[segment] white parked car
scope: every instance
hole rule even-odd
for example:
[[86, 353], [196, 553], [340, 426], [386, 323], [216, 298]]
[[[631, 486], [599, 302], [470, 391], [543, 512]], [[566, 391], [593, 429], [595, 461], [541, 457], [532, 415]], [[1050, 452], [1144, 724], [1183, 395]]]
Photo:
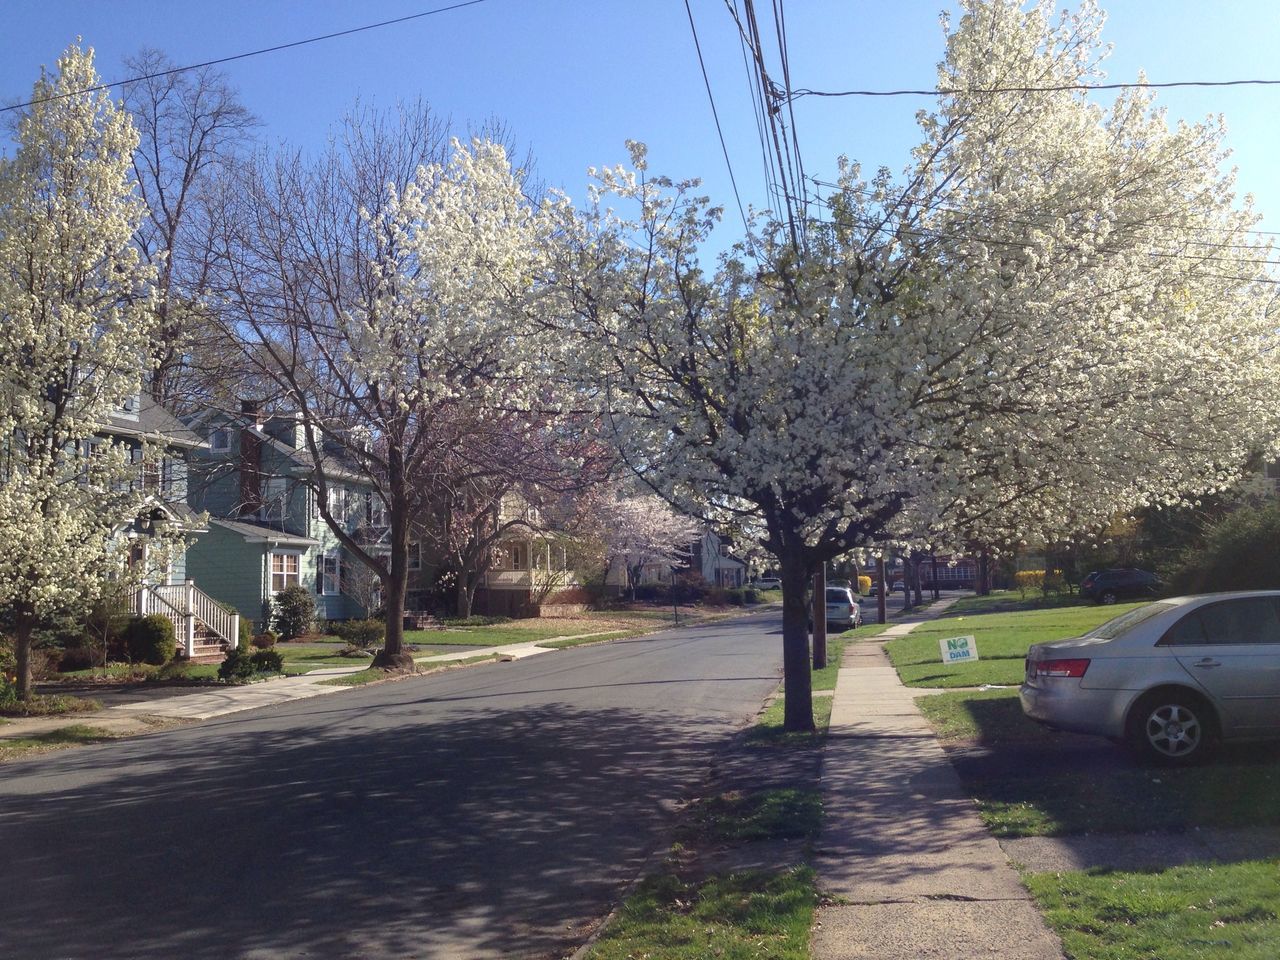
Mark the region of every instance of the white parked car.
[[837, 626], [841, 629], [851, 629], [861, 625], [861, 618], [860, 607], [849, 588], [828, 586], [826, 590], [826, 617], [828, 626]]
[[1219, 740], [1280, 738], [1280, 591], [1255, 591], [1172, 598], [1144, 605], [1111, 620], [1080, 638], [1030, 646], [1026, 661], [1025, 680], [1020, 689], [1022, 709], [1031, 718], [1059, 729], [1101, 735], [1125, 742], [1151, 760], [1167, 764], [1189, 764], [1206, 757]]
[[753, 581], [752, 585], [759, 590], [770, 590], [781, 589], [781, 579], [774, 577], [761, 577]]

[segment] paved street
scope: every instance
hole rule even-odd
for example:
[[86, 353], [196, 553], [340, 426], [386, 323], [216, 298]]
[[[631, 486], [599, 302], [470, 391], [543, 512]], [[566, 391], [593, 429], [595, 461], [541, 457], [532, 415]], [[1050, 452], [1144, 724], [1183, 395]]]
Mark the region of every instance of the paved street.
[[574, 947], [666, 839], [663, 801], [680, 797], [702, 777], [717, 746], [757, 710], [781, 674], [780, 614], [774, 613], [357, 690], [236, 715], [138, 739], [72, 751], [0, 767], [0, 843], [11, 891], [0, 902], [0, 956], [7, 958], [120, 958], [521, 957], [562, 956]]

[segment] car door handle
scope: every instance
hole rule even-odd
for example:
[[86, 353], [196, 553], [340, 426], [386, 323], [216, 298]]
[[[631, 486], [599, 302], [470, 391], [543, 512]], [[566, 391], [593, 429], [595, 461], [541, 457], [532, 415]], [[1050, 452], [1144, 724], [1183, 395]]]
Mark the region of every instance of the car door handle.
[[1193, 663], [1193, 666], [1205, 668], [1211, 668], [1221, 666], [1221, 661], [1215, 659], [1210, 657], [1205, 657], [1200, 660]]

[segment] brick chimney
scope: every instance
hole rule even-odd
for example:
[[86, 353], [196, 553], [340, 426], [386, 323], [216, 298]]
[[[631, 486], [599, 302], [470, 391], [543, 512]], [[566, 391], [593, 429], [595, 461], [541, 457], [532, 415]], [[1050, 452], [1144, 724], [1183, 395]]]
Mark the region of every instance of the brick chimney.
[[242, 517], [252, 517], [257, 515], [262, 506], [263, 487], [261, 453], [262, 441], [259, 432], [261, 428], [260, 408], [257, 400], [241, 400], [242, 425], [240, 430], [239, 493], [240, 512]]

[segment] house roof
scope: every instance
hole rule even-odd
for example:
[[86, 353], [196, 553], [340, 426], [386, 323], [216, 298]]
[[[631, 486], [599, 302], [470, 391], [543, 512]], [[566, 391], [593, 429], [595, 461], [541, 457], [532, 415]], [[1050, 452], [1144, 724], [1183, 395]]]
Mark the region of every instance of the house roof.
[[209, 523], [223, 528], [240, 536], [247, 542], [276, 544], [305, 547], [318, 545], [318, 541], [312, 538], [288, 533], [255, 523], [216, 518], [211, 518]]
[[136, 418], [117, 413], [106, 416], [101, 428], [103, 432], [121, 436], [128, 436], [179, 447], [196, 448], [204, 446], [205, 442], [162, 406], [158, 404], [147, 394], [142, 393]]

